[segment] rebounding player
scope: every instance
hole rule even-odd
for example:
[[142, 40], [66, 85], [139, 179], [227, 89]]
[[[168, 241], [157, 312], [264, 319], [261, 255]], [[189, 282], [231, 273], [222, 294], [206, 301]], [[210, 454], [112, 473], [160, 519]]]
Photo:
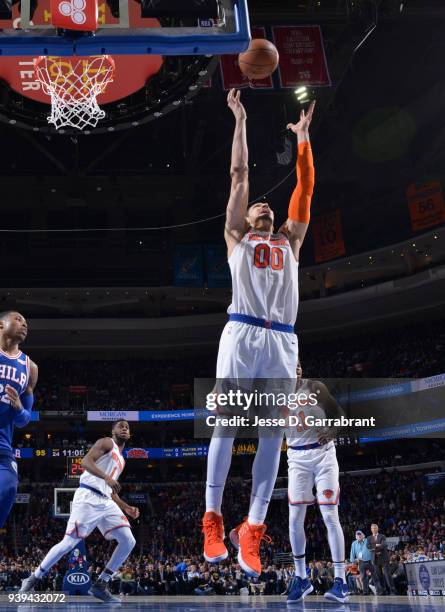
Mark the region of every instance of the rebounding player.
[[129, 423], [123, 419], [113, 424], [111, 437], [99, 439], [88, 452], [81, 463], [85, 471], [80, 478], [80, 484], [74, 495], [71, 513], [68, 522], [65, 537], [50, 550], [37, 569], [22, 582], [21, 593], [32, 591], [35, 583], [45, 575], [60, 559], [74, 548], [80, 540], [86, 538], [97, 526], [106, 540], [117, 539], [117, 545], [108, 563], [96, 582], [92, 586], [90, 593], [103, 601], [110, 603], [121, 603], [120, 599], [112, 595], [108, 588], [108, 583], [128, 557], [136, 543], [127, 518], [124, 513], [134, 519], [140, 517], [138, 508], [130, 506], [117, 496], [121, 486], [117, 481], [124, 468], [125, 461], [122, 455], [123, 448], [130, 437]]
[[[290, 201], [287, 220], [278, 234], [274, 234], [274, 214], [267, 203], [256, 203], [247, 210], [249, 186], [248, 175], [248, 151], [246, 137], [246, 112], [240, 100], [240, 93], [232, 89], [228, 96], [228, 105], [235, 117], [236, 122], [232, 148], [231, 171], [231, 191], [226, 213], [225, 238], [228, 250], [228, 260], [231, 271], [233, 296], [229, 310], [230, 318], [221, 336], [217, 364], [217, 376], [218, 380], [263, 379], [295, 379], [298, 353], [298, 342], [294, 330], [298, 304], [298, 268], [299, 252], [309, 224], [310, 207], [314, 184], [314, 168], [309, 133], [314, 107], [313, 102], [307, 113], [301, 112], [299, 122], [287, 126], [298, 138], [297, 178], [298, 182]], [[261, 574], [260, 544], [266, 530], [264, 522], [278, 471], [282, 436], [264, 436], [260, 438], [252, 470], [252, 488], [250, 508], [247, 519], [231, 533], [231, 541], [239, 546], [238, 561], [245, 572], [253, 576]], [[220, 562], [229, 555], [224, 542], [224, 528], [221, 507], [224, 488], [231, 462], [234, 435], [214, 435], [209, 446], [206, 491], [206, 511], [203, 518], [204, 556], [208, 562]]]
[[[304, 525], [307, 506], [317, 501], [325, 524], [334, 567], [334, 583], [331, 589], [325, 593], [325, 599], [340, 603], [348, 603], [349, 595], [345, 577], [345, 544], [343, 531], [339, 520], [338, 507], [340, 491], [339, 482], [339, 470], [335, 445], [331, 437], [336, 433], [332, 430], [322, 431], [306, 424], [306, 417], [311, 416], [318, 418], [338, 418], [344, 413], [322, 382], [302, 379], [302, 372], [300, 362], [297, 369], [297, 378], [296, 391], [307, 405], [298, 407], [298, 423], [286, 429], [288, 464], [289, 532], [295, 567], [295, 574], [288, 592], [287, 604], [292, 604], [302, 601], [304, 597], [313, 591], [313, 587], [306, 575], [305, 547], [306, 543]], [[316, 501], [313, 495], [314, 484], [316, 488]]]
[[25, 319], [20, 313], [13, 311], [0, 313], [0, 528], [2, 528], [15, 501], [18, 481], [17, 465], [15, 461], [12, 446], [14, 427], [24, 428], [30, 421], [33, 402], [33, 391], [36, 385], [38, 376], [38, 367], [26, 355], [19, 350], [19, 344], [27, 338], [27, 324]]

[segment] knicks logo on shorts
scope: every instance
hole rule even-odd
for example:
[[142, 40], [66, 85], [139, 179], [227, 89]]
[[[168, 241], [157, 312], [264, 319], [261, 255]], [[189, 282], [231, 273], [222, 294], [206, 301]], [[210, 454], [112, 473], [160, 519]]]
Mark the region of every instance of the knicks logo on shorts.
[[16, 462], [15, 461], [11, 461], [11, 467], [17, 474], [18, 472], [18, 467]]
[[334, 492], [332, 490], [328, 489], [327, 489], [322, 492], [323, 496], [329, 499], [334, 495]]

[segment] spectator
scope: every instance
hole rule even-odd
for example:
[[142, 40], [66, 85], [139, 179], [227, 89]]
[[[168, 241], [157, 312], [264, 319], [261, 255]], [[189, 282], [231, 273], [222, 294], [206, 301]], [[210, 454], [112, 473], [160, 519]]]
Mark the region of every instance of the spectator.
[[399, 594], [406, 594], [406, 589], [407, 585], [406, 574], [403, 564], [400, 557], [396, 554], [392, 554], [390, 561], [390, 570], [396, 592]]
[[120, 580], [120, 585], [119, 594], [124, 596], [128, 595], [132, 595], [136, 593], [137, 586], [134, 573], [130, 566], [126, 565], [119, 574]]
[[356, 540], [352, 543], [350, 555], [350, 559], [351, 563], [358, 561], [361, 581], [363, 586], [363, 595], [369, 595], [369, 575], [372, 577], [373, 583], [378, 593], [380, 589], [376, 572], [372, 559], [372, 554], [368, 547], [365, 535], [361, 530], [356, 530]]
[[205, 571], [199, 581], [199, 584], [197, 588], [195, 588], [194, 593], [197, 595], [213, 595], [215, 592], [211, 584], [210, 572]]
[[277, 594], [277, 574], [275, 570], [272, 566], [268, 566], [265, 572], [265, 577], [266, 585], [264, 593], [267, 595]]
[[363, 588], [361, 580], [357, 561], [354, 561], [346, 566], [346, 579], [348, 586], [349, 592], [352, 594], [358, 594], [363, 591]]
[[[371, 526], [372, 535], [368, 536], [367, 540], [367, 544], [372, 556], [372, 561], [376, 570], [378, 583], [380, 584], [380, 590], [382, 594], [384, 592], [384, 583], [392, 596], [396, 594], [389, 566], [390, 561], [389, 556], [386, 539], [385, 535], [379, 533], [379, 526], [374, 522]], [[377, 582], [375, 585], [377, 590], [379, 589]], [[384, 580], [382, 580], [381, 573], [383, 573]]]

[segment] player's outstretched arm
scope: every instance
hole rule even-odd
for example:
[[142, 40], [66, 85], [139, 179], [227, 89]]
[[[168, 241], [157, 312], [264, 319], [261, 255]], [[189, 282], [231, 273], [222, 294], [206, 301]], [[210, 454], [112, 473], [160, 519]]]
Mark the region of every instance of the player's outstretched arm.
[[19, 396], [16, 390], [12, 386], [6, 385], [5, 390], [11, 405], [14, 411], [14, 425], [19, 428], [25, 427], [29, 422], [31, 418], [31, 412], [34, 401], [33, 392], [36, 386], [38, 378], [38, 367], [34, 362], [30, 361], [30, 373], [27, 387], [23, 393]]
[[286, 126], [297, 136], [298, 146], [298, 152], [296, 169], [297, 177], [297, 184], [292, 194], [289, 205], [288, 214], [288, 218], [282, 230], [286, 232], [291, 243], [296, 259], [299, 260], [299, 250], [306, 234], [310, 218], [310, 209], [315, 181], [315, 174], [312, 151], [310, 142], [309, 129], [312, 120], [315, 104], [314, 100], [310, 105], [306, 114], [303, 109], [300, 114], [300, 120], [295, 124], [290, 123]]
[[227, 102], [235, 117], [236, 122], [232, 146], [231, 169], [231, 190], [226, 212], [225, 234], [225, 238], [227, 245], [229, 258], [234, 248], [242, 239], [246, 230], [246, 218], [249, 192], [248, 171], [248, 152], [246, 130], [246, 112], [240, 100], [240, 92], [233, 89], [228, 94]]
[[111, 487], [113, 493], [118, 493], [121, 487], [119, 483], [106, 474], [97, 466], [96, 461], [102, 456], [111, 451], [113, 447], [113, 443], [111, 438], [102, 438], [94, 444], [82, 460], [82, 467], [94, 476], [101, 478]]

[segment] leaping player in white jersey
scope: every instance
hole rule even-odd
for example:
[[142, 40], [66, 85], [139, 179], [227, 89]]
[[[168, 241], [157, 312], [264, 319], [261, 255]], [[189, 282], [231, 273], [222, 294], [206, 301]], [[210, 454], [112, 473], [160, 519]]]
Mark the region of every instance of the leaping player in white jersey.
[[108, 588], [108, 582], [126, 560], [134, 547], [136, 542], [131, 530], [127, 515], [134, 519], [139, 518], [139, 509], [129, 505], [119, 497], [120, 486], [118, 479], [124, 468], [125, 462], [122, 454], [125, 444], [130, 439], [130, 429], [127, 420], [119, 420], [112, 425], [112, 436], [98, 439], [83, 459], [82, 466], [85, 470], [80, 479], [80, 485], [74, 495], [71, 513], [64, 538], [50, 550], [36, 570], [27, 578], [23, 580], [20, 593], [32, 591], [36, 582], [44, 576], [62, 557], [75, 548], [79, 541], [88, 537], [97, 526], [106, 540], [117, 539], [117, 544], [109, 561], [97, 580], [92, 587], [90, 593], [99, 599], [110, 604], [121, 603], [120, 599], [112, 595]]
[[[228, 96], [228, 105], [235, 117], [236, 122], [232, 148], [231, 171], [231, 190], [226, 213], [225, 236], [232, 279], [232, 302], [228, 310], [230, 318], [221, 336], [217, 364], [217, 380], [260, 379], [295, 380], [298, 352], [298, 342], [294, 330], [298, 306], [298, 265], [300, 249], [308, 227], [314, 183], [314, 168], [309, 133], [314, 107], [312, 102], [306, 114], [302, 109], [298, 123], [286, 126], [298, 137], [297, 184], [290, 201], [287, 220], [281, 227], [278, 233], [274, 233], [274, 214], [267, 202], [253, 204], [248, 210], [249, 183], [248, 178], [248, 152], [246, 136], [246, 112], [240, 100], [240, 91], [231, 90]], [[245, 572], [253, 576], [261, 574], [260, 544], [266, 530], [264, 522], [278, 472], [283, 431], [280, 435], [260, 437], [252, 471], [252, 491], [248, 518], [232, 532], [230, 539], [238, 549], [238, 561]], [[228, 552], [224, 542], [224, 528], [221, 510], [224, 487], [230, 467], [234, 437], [230, 433], [220, 436], [213, 433], [208, 454], [206, 493], [206, 511], [203, 518], [204, 556], [208, 562], [218, 562], [227, 558]]]
[[[288, 465], [289, 533], [295, 567], [295, 575], [288, 589], [287, 603], [292, 604], [302, 601], [304, 597], [313, 591], [313, 587], [306, 574], [305, 548], [306, 544], [304, 525], [307, 507], [317, 501], [327, 530], [327, 535], [334, 567], [334, 585], [324, 594], [327, 600], [339, 603], [348, 603], [349, 595], [345, 577], [345, 544], [343, 531], [339, 519], [338, 508], [340, 492], [339, 481], [339, 469], [334, 441], [335, 431], [327, 429], [323, 430], [307, 425], [306, 420], [309, 416], [319, 419], [325, 418], [332, 419], [340, 418], [343, 412], [324, 384], [318, 381], [303, 379], [300, 361], [297, 368], [296, 394], [305, 399], [305, 406], [299, 405], [297, 415], [298, 423], [286, 429]], [[314, 485], [316, 489], [316, 500], [313, 494]]]

